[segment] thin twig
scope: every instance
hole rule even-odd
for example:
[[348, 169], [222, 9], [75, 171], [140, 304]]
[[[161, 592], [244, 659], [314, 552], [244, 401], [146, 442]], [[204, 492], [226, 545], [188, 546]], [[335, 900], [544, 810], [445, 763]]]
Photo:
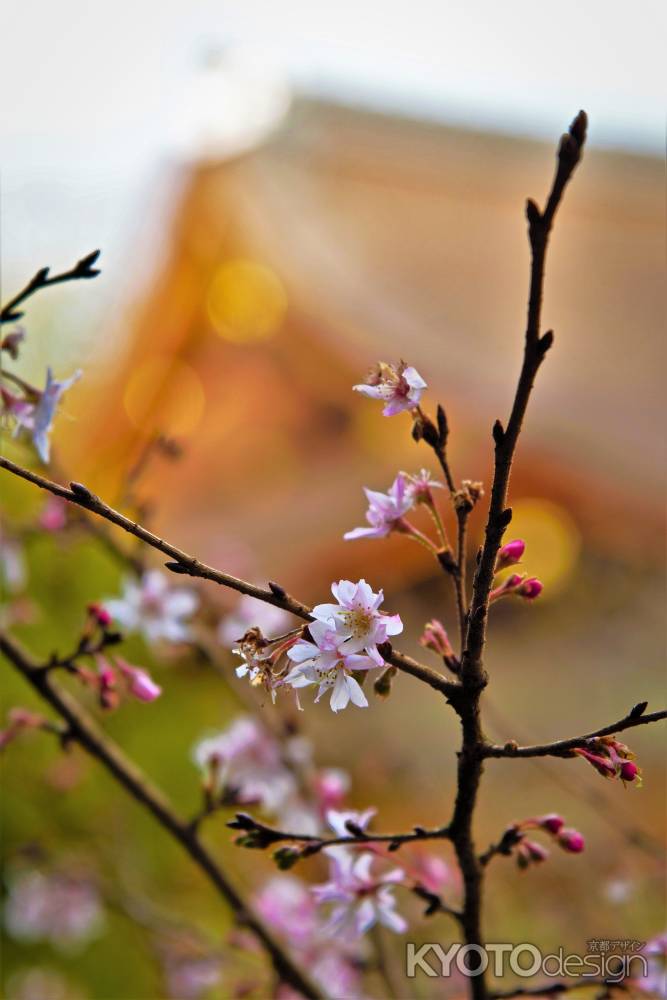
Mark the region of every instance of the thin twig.
[[285, 831], [268, 825], [245, 813], [237, 813], [235, 819], [226, 823], [231, 829], [243, 831], [254, 839], [254, 843], [241, 845], [264, 848], [282, 842], [301, 843], [306, 845], [302, 853], [303, 858], [315, 854], [328, 847], [340, 845], [351, 846], [378, 843], [387, 843], [391, 851], [399, 849], [403, 844], [417, 841], [450, 839], [448, 828], [427, 829], [417, 826], [410, 833], [378, 834], [365, 831], [352, 825], [349, 833], [343, 836], [325, 837], [309, 834], [302, 834]]
[[241, 922], [253, 931], [271, 959], [278, 975], [305, 996], [317, 1000], [325, 995], [294, 962], [281, 945], [253, 912], [218, 864], [200, 842], [192, 828], [177, 815], [164, 795], [95, 723], [70, 694], [54, 683], [48, 671], [33, 662], [15, 641], [0, 632], [0, 652], [23, 676], [44, 700], [48, 702], [68, 725], [67, 738], [79, 743], [91, 756], [95, 757], [126, 791], [152, 814], [157, 821], [173, 838], [179, 842], [202, 871], [215, 886]]
[[[5, 457], [0, 456], [0, 467], [13, 474], [116, 525], [144, 542], [172, 560], [165, 567], [176, 573], [211, 581], [287, 611], [306, 621], [311, 621], [311, 608], [289, 595], [280, 585], [271, 582], [267, 590], [211, 567], [166, 541], [115, 510], [81, 484], [73, 483], [67, 488], [18, 465]], [[460, 689], [460, 685], [445, 678], [435, 670], [394, 649], [387, 643], [384, 648], [386, 652], [385, 658], [399, 669], [422, 681], [446, 696], [455, 705]]]
[[661, 710], [653, 713], [632, 715], [632, 711], [619, 721], [582, 736], [560, 740], [544, 744], [528, 746], [516, 746], [510, 742], [503, 746], [486, 744], [481, 751], [483, 757], [492, 758], [523, 758], [551, 756], [556, 757], [570, 757], [574, 749], [584, 747], [589, 741], [639, 726], [649, 724], [667, 719], [667, 710]]
[[[494, 426], [495, 456], [494, 473], [483, 548], [475, 571], [465, 645], [461, 659], [461, 680], [464, 691], [458, 708], [462, 727], [462, 740], [457, 772], [457, 794], [450, 829], [464, 884], [464, 899], [462, 926], [466, 944], [483, 945], [481, 924], [483, 872], [474, 844], [472, 823], [483, 765], [482, 751], [485, 745], [480, 718], [480, 695], [487, 682], [483, 659], [489, 603], [497, 555], [505, 530], [511, 519], [511, 511], [505, 507], [513, 458], [536, 374], [553, 340], [551, 332], [540, 337], [540, 319], [547, 244], [555, 213], [566, 185], [579, 161], [585, 138], [587, 118], [581, 111], [560, 141], [556, 171], [544, 213], [530, 200], [527, 207], [531, 261], [528, 313], [523, 362], [509, 420], [505, 430], [498, 420]], [[489, 994], [484, 974], [472, 978], [470, 985], [473, 1000], [488, 1000]]]
[[25, 314], [16, 308], [41, 289], [73, 280], [90, 279], [100, 274], [100, 270], [94, 267], [101, 251], [97, 249], [81, 259], [69, 270], [56, 275], [50, 275], [50, 267], [45, 267], [39, 270], [22, 290], [5, 305], [0, 312], [0, 324], [18, 321]]

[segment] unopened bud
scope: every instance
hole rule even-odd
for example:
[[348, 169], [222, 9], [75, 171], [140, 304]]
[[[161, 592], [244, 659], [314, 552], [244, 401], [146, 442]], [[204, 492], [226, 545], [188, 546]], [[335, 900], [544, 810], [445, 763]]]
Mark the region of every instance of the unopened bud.
[[507, 567], [518, 564], [521, 560], [525, 551], [525, 542], [520, 539], [515, 539], [502, 546], [498, 553], [495, 568], [495, 573]]

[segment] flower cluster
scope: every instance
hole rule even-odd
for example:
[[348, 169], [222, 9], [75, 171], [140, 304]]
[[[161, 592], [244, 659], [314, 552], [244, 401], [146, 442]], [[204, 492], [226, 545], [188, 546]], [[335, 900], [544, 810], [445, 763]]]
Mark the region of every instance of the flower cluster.
[[384, 666], [385, 661], [378, 648], [388, 637], [401, 633], [403, 626], [399, 616], [384, 614], [379, 610], [384, 598], [383, 592], [374, 593], [363, 578], [355, 584], [350, 581], [342, 580], [332, 585], [332, 593], [338, 603], [322, 604], [315, 607], [312, 613], [315, 620], [309, 627], [312, 642], [302, 637], [288, 649], [287, 655], [296, 665], [285, 678], [285, 682], [295, 688], [318, 685], [317, 702], [326, 690], [331, 690], [330, 708], [335, 712], [343, 709], [351, 702], [359, 707], [366, 707], [368, 703], [361, 686], [352, 673]]
[[[490, 593], [489, 598], [491, 603], [496, 601], [505, 596], [517, 596], [530, 601], [538, 598], [544, 588], [540, 580], [535, 577], [528, 577], [527, 574], [512, 573]], [[519, 538], [507, 543], [501, 547], [498, 554], [495, 567], [496, 574], [503, 570], [520, 562], [525, 550], [525, 542]]]
[[60, 950], [73, 950], [86, 944], [101, 932], [104, 921], [104, 913], [97, 888], [91, 880], [82, 876], [65, 872], [54, 872], [44, 873], [38, 870], [20, 871], [10, 878], [8, 898], [5, 907], [5, 926], [10, 935], [19, 940], [28, 942], [47, 941]]
[[[64, 394], [81, 376], [82, 372], [78, 369], [68, 378], [62, 381], [55, 379], [51, 367], [47, 368], [44, 388], [39, 389], [18, 376], [3, 369], [0, 364], [0, 417], [3, 423], [10, 428], [14, 437], [23, 433], [31, 438], [33, 446], [43, 463], [48, 463], [50, 455], [50, 435], [55, 416]], [[23, 330], [17, 329], [0, 339], [0, 357], [3, 350], [14, 360], [18, 357], [20, 345], [25, 335]]]
[[624, 784], [631, 783], [640, 788], [642, 783], [641, 770], [634, 761], [634, 755], [626, 745], [612, 736], [594, 738], [589, 741], [586, 747], [577, 748], [572, 752], [587, 761], [599, 773], [606, 778], [614, 779], [619, 778]]
[[581, 833], [573, 828], [567, 828], [562, 817], [554, 812], [538, 817], [530, 818], [514, 824], [507, 828], [494, 852], [507, 855], [514, 854], [518, 867], [524, 869], [546, 860], [549, 856], [549, 851], [542, 844], [527, 837], [526, 832], [532, 830], [541, 831], [549, 835], [560, 848], [570, 853], [580, 853], [584, 850], [585, 842]]
[[[361, 972], [363, 965], [363, 953], [358, 943], [332, 936], [328, 933], [325, 923], [318, 912], [317, 903], [309, 886], [295, 876], [283, 874], [273, 877], [255, 897], [255, 905], [258, 912], [270, 928], [289, 944], [303, 967], [308, 968], [314, 980], [327, 990], [328, 994], [334, 997], [345, 997], [353, 1000], [361, 995]], [[277, 995], [282, 1000], [296, 1000], [296, 995], [288, 990]]]
[[312, 759], [312, 747], [308, 740], [295, 736], [290, 737], [281, 745], [260, 721], [250, 716], [239, 716], [227, 729], [198, 741], [193, 751], [193, 759], [201, 770], [204, 795], [207, 806], [256, 804], [264, 811], [275, 816], [291, 830], [303, 834], [316, 834], [321, 831], [324, 818], [328, 811], [341, 806], [350, 784], [349, 776], [339, 769], [315, 768]]
[[423, 391], [428, 385], [414, 367], [408, 366], [402, 360], [398, 365], [381, 361], [369, 375], [365, 383], [355, 385], [353, 388], [367, 397], [384, 401], [383, 416], [391, 416], [407, 410], [413, 410], [418, 407]]
[[149, 644], [163, 640], [173, 643], [187, 642], [192, 636], [187, 621], [199, 607], [198, 595], [191, 589], [172, 587], [164, 574], [157, 570], [151, 570], [143, 574], [140, 581], [127, 579], [124, 584], [122, 597], [105, 599], [104, 606], [113, 619], [127, 632], [141, 632]]
[[[142, 702], [152, 702], [161, 695], [162, 691], [145, 669], [131, 664], [118, 654], [109, 654], [108, 649], [122, 640], [122, 635], [110, 630], [112, 618], [108, 608], [93, 602], [88, 605], [86, 623], [75, 656], [63, 665], [84, 684], [96, 692], [101, 708], [112, 710], [118, 707], [124, 692]], [[91, 657], [95, 665], [95, 670], [83, 666], [77, 661], [82, 657]]]
[[330, 706], [334, 712], [344, 709], [350, 702], [359, 707], [366, 707], [368, 703], [361, 686], [354, 674], [383, 666], [385, 661], [378, 647], [404, 629], [400, 617], [381, 612], [380, 607], [384, 598], [383, 592], [374, 593], [364, 579], [355, 583], [345, 580], [332, 584], [332, 592], [338, 603], [319, 604], [314, 608], [306, 637], [302, 627], [276, 639], [267, 639], [258, 627], [250, 628], [233, 651], [245, 661], [235, 670], [238, 676], [247, 677], [253, 686], [262, 686], [274, 700], [281, 687], [291, 689], [297, 693], [302, 687], [317, 686], [316, 703], [327, 691], [331, 691]]

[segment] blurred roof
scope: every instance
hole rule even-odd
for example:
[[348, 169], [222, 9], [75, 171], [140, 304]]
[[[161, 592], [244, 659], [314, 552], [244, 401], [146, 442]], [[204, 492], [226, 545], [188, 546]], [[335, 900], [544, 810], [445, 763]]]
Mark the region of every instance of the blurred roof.
[[[341, 533], [363, 519], [362, 484], [385, 489], [397, 468], [416, 469], [429, 455], [412, 444], [407, 417], [384, 421], [373, 404], [352, 395], [351, 386], [376, 359], [406, 357], [428, 378], [434, 401], [445, 402], [452, 426], [451, 449], [456, 476], [490, 480], [490, 424], [508, 410], [521, 355], [528, 263], [523, 207], [526, 194], [542, 198], [551, 178], [553, 146], [438, 126], [312, 101], [300, 101], [281, 130], [255, 151], [228, 161], [193, 164], [178, 181], [169, 213], [157, 234], [164, 266], [126, 311], [117, 310], [101, 338], [108, 346], [130, 332], [124, 349], [109, 355], [97, 384], [90, 370], [88, 404], [101, 418], [68, 439], [69, 467], [90, 466], [91, 481], [106, 493], [142, 450], [147, 431], [171, 432], [186, 442], [186, 457], [172, 468], [153, 468], [145, 486], [159, 497], [160, 524], [178, 524], [182, 541], [242, 572], [260, 550], [270, 566], [287, 550], [297, 576], [309, 568], [300, 562], [309, 550], [332, 569], [369, 558], [365, 545], [340, 547]], [[599, 546], [637, 549], [637, 537], [654, 540], [662, 524], [661, 478], [662, 342], [659, 332], [662, 271], [662, 228], [656, 208], [662, 181], [662, 166], [650, 158], [591, 150], [572, 187], [557, 224], [549, 261], [544, 319], [556, 332], [556, 345], [541, 374], [516, 470], [514, 496], [548, 496], [572, 515], [587, 539]], [[383, 559], [396, 562], [391, 545]]]

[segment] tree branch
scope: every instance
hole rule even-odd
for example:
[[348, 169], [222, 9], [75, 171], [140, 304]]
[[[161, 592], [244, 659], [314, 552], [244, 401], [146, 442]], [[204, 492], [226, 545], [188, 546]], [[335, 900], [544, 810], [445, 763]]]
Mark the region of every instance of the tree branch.
[[96, 758], [126, 791], [152, 814], [157, 821], [173, 838], [179, 842], [236, 914], [237, 919], [254, 932], [269, 956], [278, 975], [306, 997], [316, 1000], [324, 997], [323, 992], [311, 982], [309, 976], [297, 967], [281, 945], [248, 906], [236, 888], [228, 881], [227, 876], [201, 843], [190, 826], [177, 815], [166, 798], [108, 736], [104, 734], [70, 694], [54, 683], [48, 670], [32, 661], [17, 643], [0, 632], [0, 651], [38, 693], [58, 714], [68, 724], [67, 739], [76, 741], [92, 756]]
[[[516, 746], [510, 742], [503, 746], [486, 744], [481, 750], [482, 756], [486, 758], [542, 757], [546, 756], [561, 757], [570, 757], [574, 749], [583, 747], [591, 740], [610, 735], [635, 727], [661, 721], [667, 718], [667, 709], [648, 714], [633, 710], [620, 720], [590, 733], [580, 736], [539, 745], [525, 746]], [[645, 708], [645, 704], [641, 703], [637, 708]]]
[[[523, 361], [507, 429], [497, 420], [493, 430], [495, 449], [494, 473], [483, 547], [475, 572], [460, 673], [463, 691], [458, 710], [462, 727], [462, 741], [457, 770], [457, 795], [450, 826], [451, 836], [464, 883], [464, 900], [462, 926], [466, 944], [482, 945], [483, 940], [481, 924], [483, 872], [474, 844], [472, 823], [482, 771], [485, 742], [480, 721], [480, 695], [487, 682], [483, 659], [490, 594], [493, 583], [496, 560], [505, 530], [511, 519], [511, 510], [505, 507], [513, 459], [535, 376], [553, 340], [551, 331], [540, 337], [540, 318], [547, 244], [554, 217], [564, 189], [580, 158], [586, 131], [586, 115], [581, 111], [570, 126], [569, 133], [561, 138], [556, 172], [544, 212], [531, 200], [527, 205], [531, 261], [528, 312]], [[473, 1000], [488, 1000], [489, 994], [484, 975], [471, 978], [470, 986]]]
[[[0, 456], [0, 467], [44, 490], [103, 518], [138, 538], [171, 559], [165, 566], [173, 572], [211, 581], [285, 610], [306, 621], [312, 620], [310, 607], [293, 598], [279, 584], [269, 583], [268, 589], [259, 587], [209, 566], [161, 538], [115, 510], [81, 484], [73, 483], [67, 488], [18, 465], [4, 457]], [[456, 700], [460, 690], [460, 685], [447, 679], [431, 668], [395, 650], [387, 642], [385, 659], [404, 672], [422, 681], [446, 696], [456, 707]]]
[[248, 841], [240, 846], [263, 849], [281, 842], [301, 843], [305, 845], [301, 853], [302, 858], [318, 853], [327, 847], [339, 845], [353, 846], [376, 843], [388, 843], [390, 851], [397, 851], [404, 843], [437, 839], [449, 839], [449, 832], [447, 827], [430, 830], [416, 826], [410, 833], [386, 834], [374, 834], [350, 825], [350, 832], [346, 836], [322, 837], [317, 835], [293, 833], [275, 828], [261, 822], [246, 813], [237, 813], [235, 819], [227, 823], [228, 828], [241, 831], [245, 834]]
[[608, 991], [615, 989], [627, 992], [627, 985], [622, 981], [612, 981], [602, 978], [596, 978], [582, 977], [581, 979], [570, 983], [561, 981], [550, 983], [541, 987], [520, 987], [503, 991], [494, 991], [489, 994], [489, 1000], [511, 1000], [516, 997], [539, 997], [554, 996], [591, 986], [603, 986]]
[[93, 267], [102, 251], [95, 250], [78, 261], [70, 270], [51, 276], [49, 267], [45, 267], [39, 270], [22, 290], [5, 305], [0, 312], [0, 324], [17, 321], [25, 314], [16, 308], [38, 291], [46, 287], [74, 280], [93, 278], [100, 274], [100, 270]]

